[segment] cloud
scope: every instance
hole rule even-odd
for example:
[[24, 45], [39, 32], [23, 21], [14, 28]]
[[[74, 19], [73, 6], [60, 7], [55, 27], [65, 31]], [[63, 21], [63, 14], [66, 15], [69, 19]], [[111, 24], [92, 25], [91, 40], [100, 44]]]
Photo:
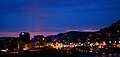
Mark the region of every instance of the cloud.
[[[28, 32], [30, 33], [30, 37], [34, 37], [36, 35], [42, 35], [46, 36], [51, 35], [57, 35], [59, 33], [57, 32]], [[19, 33], [21, 32], [0, 32], [0, 37], [19, 37]]]
[[78, 30], [68, 30], [65, 32], [74, 31], [80, 31]]
[[84, 32], [95, 32], [100, 30], [88, 29], [83, 29]]

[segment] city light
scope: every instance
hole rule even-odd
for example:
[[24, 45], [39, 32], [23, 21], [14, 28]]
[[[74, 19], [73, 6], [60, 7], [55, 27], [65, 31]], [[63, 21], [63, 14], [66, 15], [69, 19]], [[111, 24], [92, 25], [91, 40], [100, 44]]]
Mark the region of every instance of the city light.
[[95, 45], [99, 45], [98, 41], [97, 43], [96, 41]]
[[2, 52], [6, 52], [8, 50], [1, 50]]
[[105, 41], [103, 41], [103, 45], [106, 45]]
[[93, 44], [93, 43], [91, 43], [90, 45], [92, 48]]
[[108, 42], [111, 43], [111, 41]]

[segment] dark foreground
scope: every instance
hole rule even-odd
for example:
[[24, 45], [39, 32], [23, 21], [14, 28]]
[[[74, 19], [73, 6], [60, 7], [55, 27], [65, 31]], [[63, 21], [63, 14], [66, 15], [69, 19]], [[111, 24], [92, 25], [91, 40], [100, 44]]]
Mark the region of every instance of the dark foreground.
[[[56, 54], [48, 54], [50, 55], [46, 54], [42, 55], [44, 54], [5, 54], [3, 55], [4, 54], [0, 55], [0, 57], [75, 57], [73, 56], [68, 55], [70, 56], [67, 55], [59, 54], [54, 55]], [[77, 57], [120, 57], [120, 54], [116, 53], [112, 54], [108, 54], [100, 55], [81, 55]]]

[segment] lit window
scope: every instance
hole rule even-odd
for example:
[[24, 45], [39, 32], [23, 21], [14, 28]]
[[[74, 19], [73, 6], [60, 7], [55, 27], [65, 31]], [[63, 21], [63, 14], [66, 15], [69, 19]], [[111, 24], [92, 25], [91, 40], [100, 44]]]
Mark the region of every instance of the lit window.
[[108, 42], [111, 43], [111, 41]]
[[116, 41], [115, 42], [116, 44]]
[[24, 33], [21, 34], [24, 35]]

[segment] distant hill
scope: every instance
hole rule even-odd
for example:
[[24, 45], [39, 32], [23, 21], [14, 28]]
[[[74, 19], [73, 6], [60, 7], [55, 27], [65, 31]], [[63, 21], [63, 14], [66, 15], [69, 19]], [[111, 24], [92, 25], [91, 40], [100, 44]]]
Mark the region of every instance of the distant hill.
[[118, 21], [114, 23], [110, 26], [107, 27], [100, 30], [99, 32], [110, 33], [114, 34], [120, 32], [120, 20], [118, 20]]
[[[89, 41], [101, 41], [105, 40], [103, 41], [112, 40], [120, 40], [120, 20], [117, 21], [109, 26], [102, 29], [99, 30], [101, 31], [93, 32], [83, 32], [75, 31], [71, 31], [64, 34], [75, 36], [74, 35], [76, 35], [78, 38], [79, 36], [82, 41], [83, 39], [83, 42], [87, 40], [88, 39], [92, 39]], [[74, 38], [76, 37], [72, 37]]]
[[93, 38], [100, 38], [98, 39], [102, 41], [103, 40], [120, 40], [120, 20], [118, 20], [118, 21], [109, 26], [102, 29], [99, 30], [101, 31], [96, 32], [99, 34], [93, 36], [96, 36]]
[[92, 35], [96, 32], [85, 32], [73, 31], [68, 31], [70, 32], [60, 33], [59, 34], [54, 36], [56, 38], [60, 40], [65, 40], [65, 42], [85, 42], [87, 37], [90, 35]]
[[118, 21], [114, 23], [107, 27], [100, 29], [100, 31], [94, 32], [86, 32], [72, 31], [67, 32], [63, 33], [58, 33], [60, 34], [52, 36], [50, 37], [55, 39], [54, 40], [58, 41], [56, 40], [57, 38], [59, 42], [59, 40], [63, 41], [64, 39], [64, 42], [82, 42], [91, 41], [89, 42], [98, 41], [102, 41], [115, 40], [120, 40], [120, 20], [118, 20]]

